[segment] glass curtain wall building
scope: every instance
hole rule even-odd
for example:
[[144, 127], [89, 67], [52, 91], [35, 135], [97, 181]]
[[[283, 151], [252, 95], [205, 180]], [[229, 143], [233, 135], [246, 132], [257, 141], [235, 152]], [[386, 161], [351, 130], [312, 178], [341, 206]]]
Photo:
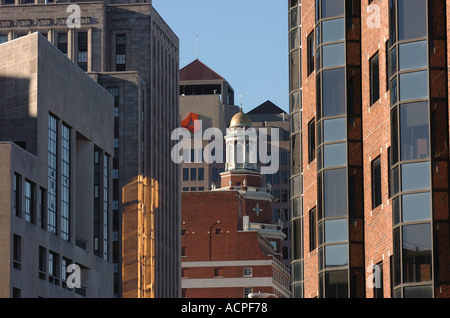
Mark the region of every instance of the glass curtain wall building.
[[302, 196], [303, 192], [302, 135], [302, 99], [301, 56], [302, 56], [301, 39], [302, 30], [301, 25], [301, 0], [289, 0], [289, 50], [290, 72], [289, 88], [290, 92], [290, 109], [291, 131], [290, 139], [291, 145], [291, 207], [292, 241], [299, 243], [293, 245], [292, 252], [292, 267], [293, 279], [292, 294], [296, 297], [302, 297], [304, 288], [303, 283], [303, 200]]
[[[448, 119], [447, 88], [446, 63], [446, 40], [445, 24], [439, 23], [445, 21], [445, 1], [421, 0], [389, 0], [390, 38], [389, 45], [391, 104], [391, 172], [393, 203], [393, 298], [434, 297], [440, 284], [444, 280], [448, 266], [443, 262], [448, 253], [442, 253], [442, 239], [439, 234], [448, 233], [448, 225], [445, 221], [445, 213], [448, 221], [448, 154], [444, 156], [448, 135], [448, 123], [441, 119]], [[442, 204], [443, 199], [447, 202], [446, 206]]]

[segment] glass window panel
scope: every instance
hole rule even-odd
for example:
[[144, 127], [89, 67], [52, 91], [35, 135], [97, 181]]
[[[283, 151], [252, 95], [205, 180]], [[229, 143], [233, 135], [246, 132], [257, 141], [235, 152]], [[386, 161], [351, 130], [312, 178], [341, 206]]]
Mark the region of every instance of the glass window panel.
[[403, 195], [402, 200], [402, 218], [403, 222], [417, 221], [424, 220], [429, 220], [431, 217], [431, 196], [429, 192], [425, 193], [421, 193], [415, 194]]
[[428, 120], [429, 116], [428, 101], [415, 103], [403, 104], [400, 108], [400, 119], [401, 123], [400, 128], [401, 134], [400, 138], [401, 146], [401, 156], [402, 160], [424, 159], [429, 157], [429, 129]]
[[337, 119], [324, 120], [323, 122], [324, 128], [324, 142], [331, 142], [335, 141], [346, 140], [346, 118], [339, 118]]
[[391, 105], [392, 107], [396, 102], [397, 104], [398, 99], [397, 82], [397, 77], [395, 77], [390, 81], [390, 85]]
[[392, 160], [391, 164], [393, 165], [397, 163], [399, 158], [398, 157], [398, 142], [399, 144], [398, 137], [398, 115], [397, 108], [394, 108], [391, 112], [391, 158]]
[[402, 180], [402, 191], [410, 191], [426, 189], [430, 188], [430, 162], [422, 162], [420, 163], [405, 164], [401, 166]]
[[432, 298], [432, 287], [431, 285], [428, 285], [424, 286], [415, 286], [405, 287], [404, 290], [404, 298]]
[[324, 222], [322, 222], [318, 224], [318, 242], [319, 246], [323, 244], [324, 240], [323, 239], [323, 226]]
[[415, 99], [426, 98], [428, 95], [428, 71], [421, 71], [419, 72], [415, 72], [400, 74], [399, 81], [400, 96], [400, 100], [403, 101]]
[[344, 14], [345, 6], [345, 1], [343, 0], [322, 0], [321, 5], [321, 11], [322, 15], [320, 16], [323, 18], [328, 18], [342, 15]]
[[432, 277], [431, 256], [432, 245], [431, 240], [431, 224], [428, 223], [404, 226], [403, 227], [402, 245], [403, 265], [403, 275], [404, 283], [409, 283], [430, 281]]
[[393, 198], [393, 219], [394, 225], [396, 225], [400, 223], [400, 201], [398, 197], [397, 196], [394, 200]]
[[427, 32], [427, 0], [398, 0], [398, 31], [399, 41], [403, 40], [417, 38], [426, 36]]
[[300, 55], [300, 50], [296, 50], [291, 53], [290, 60], [290, 91], [295, 90], [300, 88], [300, 76], [301, 72]]
[[291, 97], [291, 101], [290, 105], [291, 109], [291, 112], [296, 112], [294, 111], [300, 110], [300, 92], [298, 91], [293, 93], [292, 93]]
[[348, 246], [349, 245], [346, 244], [342, 245], [333, 245], [325, 246], [325, 267], [328, 268], [347, 266], [348, 264]]
[[340, 144], [325, 145], [324, 148], [324, 168], [326, 168], [342, 166], [346, 165], [347, 160], [346, 143], [338, 143]]
[[336, 220], [329, 220], [325, 221], [325, 243], [343, 242], [348, 240], [348, 223], [347, 219], [340, 219]]
[[345, 40], [345, 32], [344, 19], [343, 18], [339, 19], [330, 20], [322, 22], [322, 43], [326, 43], [330, 42], [341, 41]]
[[324, 71], [322, 77], [323, 75], [323, 90], [323, 117], [330, 117], [337, 116], [345, 114], [345, 72], [345, 68], [339, 68], [339, 69]]
[[322, 53], [322, 67], [324, 68], [337, 66], [344, 65], [345, 63], [345, 47], [344, 43], [337, 43], [339, 44], [327, 45], [322, 47], [323, 52]]
[[391, 76], [395, 74], [397, 70], [397, 52], [396, 47], [392, 49], [389, 54], [389, 76]]
[[428, 44], [427, 46], [427, 41], [421, 41], [417, 42], [405, 43], [399, 45], [399, 66], [400, 70], [404, 70], [418, 68], [423, 68], [427, 67], [428, 63], [427, 54]]
[[293, 259], [298, 259], [302, 258], [303, 250], [302, 245], [303, 239], [302, 228], [302, 224], [301, 219], [298, 219], [293, 222], [293, 239], [297, 244], [294, 245], [293, 254]]
[[346, 168], [342, 169], [337, 169], [324, 171], [324, 191], [323, 195], [324, 199], [324, 214], [325, 218], [347, 216], [347, 195], [346, 188], [347, 181]]
[[401, 281], [401, 251], [400, 232], [400, 228], [398, 227], [394, 229], [393, 234], [393, 276], [394, 286], [400, 285]]
[[325, 298], [348, 298], [348, 270], [343, 271], [330, 271], [325, 273]]
[[299, 47], [300, 45], [300, 38], [298, 28], [292, 30], [290, 36], [290, 48], [291, 50]]

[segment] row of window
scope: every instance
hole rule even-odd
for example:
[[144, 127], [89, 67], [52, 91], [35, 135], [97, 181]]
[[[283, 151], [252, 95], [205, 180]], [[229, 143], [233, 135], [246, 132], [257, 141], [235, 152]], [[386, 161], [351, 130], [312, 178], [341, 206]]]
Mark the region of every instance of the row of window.
[[[88, 46], [90, 45], [88, 39], [88, 32], [84, 31], [79, 31], [76, 33], [77, 45], [77, 50], [74, 61], [82, 70], [87, 71], [88, 61]], [[126, 34], [115, 34], [115, 71], [126, 71], [126, 64], [127, 60], [126, 55]], [[64, 55], [68, 56], [68, 33], [59, 31], [56, 35], [56, 41], [55, 45]], [[2, 34], [4, 35], [0, 35], [0, 44], [8, 41], [8, 35]], [[47, 34], [43, 31], [39, 31], [44, 37], [48, 38]], [[27, 34], [18, 34], [16, 37], [18, 38]], [[11, 0], [4, 0], [9, 1]]]
[[[224, 268], [213, 268], [213, 277], [217, 278], [220, 277], [224, 277]], [[253, 268], [251, 267], [244, 267], [243, 269], [243, 273], [242, 277], [253, 277]], [[189, 270], [187, 268], [183, 268], [182, 271], [182, 276], [183, 278], [187, 278], [189, 277], [188, 274]]]
[[[53, 251], [49, 250], [39, 245], [38, 274], [39, 278], [57, 286], [61, 286], [63, 288], [73, 290], [67, 287], [68, 270], [68, 266], [74, 262], [69, 259]], [[12, 256], [13, 268], [19, 271], [22, 271], [22, 251], [24, 250], [22, 237], [16, 234], [13, 234], [13, 251]], [[74, 288], [76, 293], [85, 296], [85, 288]], [[19, 293], [18, 297], [20, 297]]]

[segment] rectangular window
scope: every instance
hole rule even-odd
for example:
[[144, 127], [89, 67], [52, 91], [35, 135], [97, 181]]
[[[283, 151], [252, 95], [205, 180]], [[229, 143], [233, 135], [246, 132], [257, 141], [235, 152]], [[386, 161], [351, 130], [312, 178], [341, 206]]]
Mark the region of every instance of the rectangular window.
[[67, 56], [68, 50], [68, 44], [67, 33], [58, 33], [58, 48], [63, 54]]
[[379, 56], [378, 51], [370, 60], [370, 104], [372, 105], [377, 101], [379, 100], [380, 96], [380, 86], [379, 75], [380, 77], [379, 70]]
[[212, 181], [218, 181], [219, 179], [219, 173], [218, 168], [212, 168]]
[[309, 76], [314, 70], [314, 32], [311, 32], [307, 39], [307, 75]]
[[42, 188], [40, 188], [39, 197], [39, 205], [40, 221], [39, 219], [41, 229], [45, 229], [46, 227], [46, 190]]
[[40, 246], [39, 247], [39, 278], [45, 280], [46, 278], [46, 250], [44, 247]]
[[316, 153], [316, 139], [315, 134], [316, 128], [315, 123], [315, 119], [312, 119], [308, 124], [308, 162], [310, 163], [315, 159]]
[[244, 267], [243, 272], [243, 277], [252, 277], [252, 267]]
[[196, 181], [197, 179], [197, 169], [195, 168], [191, 168], [190, 171], [190, 180], [192, 181]]
[[57, 137], [57, 119], [51, 115], [49, 115], [48, 146], [48, 202], [47, 200], [48, 208], [48, 214], [47, 218], [48, 224], [48, 231], [51, 233], [56, 234], [56, 212], [57, 206], [56, 202], [57, 192]]
[[8, 36], [6, 35], [0, 35], [0, 44], [4, 43], [8, 41]]
[[124, 34], [117, 34], [116, 37], [116, 71], [125, 71], [126, 69], [126, 35]]
[[204, 168], [199, 168], [198, 171], [198, 179], [199, 181], [203, 181], [204, 179]]
[[21, 217], [21, 177], [18, 173], [14, 173], [13, 180], [13, 192], [14, 198], [13, 207], [14, 215]]
[[374, 298], [384, 298], [383, 287], [383, 262], [379, 262], [381, 263], [375, 264], [373, 270], [374, 282], [374, 286], [373, 290], [374, 294]]
[[214, 268], [214, 277], [223, 277], [223, 268]]
[[13, 234], [13, 267], [18, 270], [22, 269], [21, 268], [21, 258], [22, 242], [21, 238], [19, 235]]
[[183, 168], [183, 181], [189, 181], [189, 168]]
[[381, 159], [379, 156], [377, 159], [373, 160], [371, 165], [372, 185], [372, 209], [374, 209], [380, 205], [381, 205], [382, 200], [381, 183]]
[[94, 238], [93, 242], [94, 248], [94, 254], [99, 256], [99, 248], [98, 243], [100, 232], [100, 191], [99, 193], [100, 185], [100, 151], [96, 150], [94, 152], [94, 227], [93, 232]]
[[104, 171], [103, 178], [104, 176], [103, 185], [103, 241], [103, 258], [108, 261], [108, 238], [109, 232], [108, 228], [109, 224], [109, 157], [106, 155], [104, 155]]
[[317, 222], [316, 207], [309, 212], [309, 230], [310, 238], [309, 236], [310, 242], [310, 252], [314, 250], [317, 246], [317, 230], [316, 232], [317, 226]]
[[61, 238], [66, 241], [70, 240], [69, 239], [70, 233], [70, 128], [64, 124], [62, 125], [61, 144], [62, 148], [61, 155]]
[[35, 186], [34, 184], [27, 180], [25, 180], [25, 200], [24, 213], [24, 217], [25, 221], [29, 222], [34, 224], [34, 208], [35, 200], [34, 196]]
[[87, 63], [88, 57], [87, 59], [88, 51], [88, 41], [87, 32], [79, 32], [78, 35], [78, 52], [77, 59], [79, 67], [84, 71], [87, 71]]

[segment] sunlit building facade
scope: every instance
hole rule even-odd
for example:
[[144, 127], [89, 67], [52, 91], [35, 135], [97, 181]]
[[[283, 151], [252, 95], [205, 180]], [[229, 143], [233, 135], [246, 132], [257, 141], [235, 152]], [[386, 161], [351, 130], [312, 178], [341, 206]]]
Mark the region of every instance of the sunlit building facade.
[[449, 297], [449, 262], [448, 143], [449, 138], [447, 29], [450, 21], [447, 2], [438, 0], [340, 1], [320, 0], [291, 0], [289, 6], [291, 121], [291, 144], [297, 144], [298, 153], [291, 148], [293, 169], [291, 186], [301, 185], [291, 193], [293, 238], [293, 297], [320, 298], [350, 297], [385, 298]]

